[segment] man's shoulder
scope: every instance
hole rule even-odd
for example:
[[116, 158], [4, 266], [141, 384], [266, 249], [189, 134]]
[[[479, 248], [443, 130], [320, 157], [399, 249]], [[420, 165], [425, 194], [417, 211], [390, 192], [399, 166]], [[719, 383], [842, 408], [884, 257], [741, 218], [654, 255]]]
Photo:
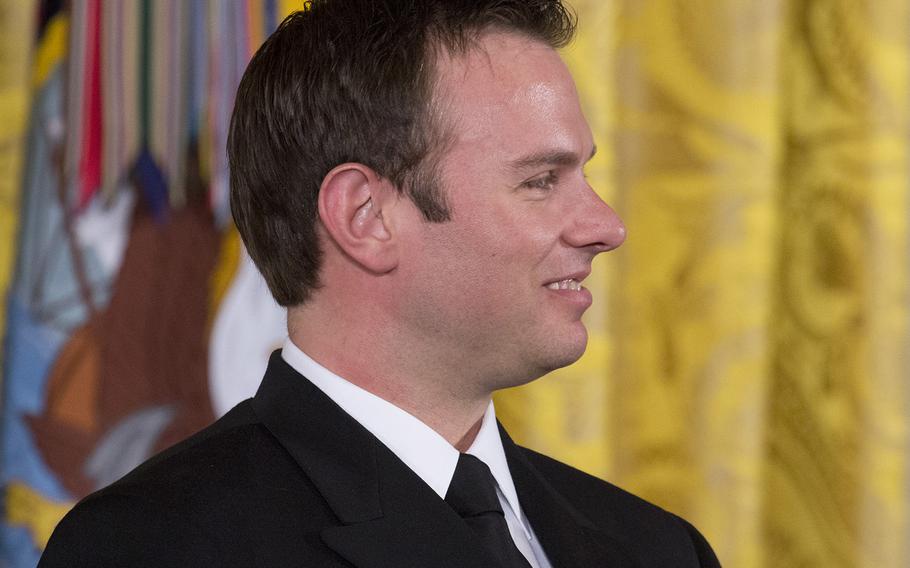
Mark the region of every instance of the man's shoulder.
[[[694, 551], [701, 567], [720, 567], [715, 554], [702, 534], [685, 519], [607, 481], [589, 474], [538, 452], [519, 446], [519, 450], [533, 467], [555, 490], [596, 527], [625, 542], [631, 550], [635, 550], [644, 557], [660, 552], [674, 554], [680, 550]], [[653, 546], [657, 542], [661, 543], [661, 547]]]
[[622, 510], [633, 517], [648, 518], [662, 518], [670, 514], [667, 511], [609, 482], [548, 456], [519, 445], [520, 450], [535, 469], [574, 506], [594, 520], [606, 511]]
[[153, 457], [116, 482], [84, 498], [65, 516], [53, 534], [41, 566], [123, 565], [203, 565], [215, 558], [234, 558], [240, 566], [254, 548], [274, 535], [291, 539], [293, 530], [299, 535], [318, 530], [329, 516], [322, 498], [309, 487], [301, 469], [257, 417], [247, 400], [200, 432]]
[[528, 461], [561, 496], [586, 517], [599, 526], [611, 521], [618, 511], [622, 513], [624, 523], [635, 522], [644, 522], [652, 525], [657, 520], [665, 522], [670, 515], [667, 511], [613, 484], [553, 458], [530, 449], [519, 446], [520, 450]]
[[[81, 500], [75, 508], [76, 512], [135, 497], [164, 509], [177, 503], [184, 512], [196, 507], [210, 508], [225, 500], [226, 491], [240, 490], [243, 485], [255, 482], [262, 474], [257, 469], [280, 467], [280, 461], [275, 460], [286, 454], [257, 417], [248, 401], [244, 401], [209, 426], [171, 447], [153, 456], [120, 479]], [[268, 454], [268, 460], [261, 459]]]
[[[237, 405], [223, 416], [202, 430], [153, 456], [108, 488], [126, 490], [134, 485], [148, 483], [159, 484], [191, 481], [205, 478], [207, 484], [212, 482], [208, 475], [226, 469], [218, 467], [224, 459], [231, 461], [232, 465], [227, 471], [235, 469], [242, 464], [248, 450], [270, 437], [253, 410], [250, 401], [246, 400]], [[185, 470], [191, 470], [195, 475], [188, 477], [182, 475]]]

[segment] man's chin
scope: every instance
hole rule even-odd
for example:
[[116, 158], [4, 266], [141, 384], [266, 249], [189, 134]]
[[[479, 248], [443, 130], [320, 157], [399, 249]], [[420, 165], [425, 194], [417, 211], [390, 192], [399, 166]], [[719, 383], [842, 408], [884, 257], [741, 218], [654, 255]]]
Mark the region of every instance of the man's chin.
[[539, 365], [542, 371], [539, 377], [556, 370], [570, 365], [578, 361], [584, 354], [586, 350], [588, 337], [586, 329], [579, 322], [577, 336], [572, 338], [567, 338], [565, 341], [551, 344], [549, 349], [541, 349]]
[[536, 347], [528, 346], [533, 351], [527, 352], [512, 362], [521, 362], [521, 367], [512, 368], [498, 374], [498, 380], [494, 380], [493, 390], [497, 390], [521, 386], [534, 381], [554, 371], [572, 364], [579, 360], [585, 352], [588, 338], [586, 329], [579, 321], [576, 326], [569, 328], [558, 337], [562, 340], [557, 341], [555, 336], [549, 336], [536, 343]]

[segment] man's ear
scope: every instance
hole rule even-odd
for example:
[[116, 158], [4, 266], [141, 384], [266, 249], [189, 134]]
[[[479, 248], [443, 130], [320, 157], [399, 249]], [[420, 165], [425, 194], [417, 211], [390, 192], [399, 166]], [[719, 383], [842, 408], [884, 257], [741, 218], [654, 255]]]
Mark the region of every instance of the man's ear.
[[323, 179], [318, 198], [318, 210], [320, 219], [330, 238], [352, 259], [370, 272], [381, 274], [389, 272], [397, 266], [397, 248], [392, 232], [383, 214], [383, 206], [391, 191], [395, 191], [390, 182], [382, 178], [372, 169], [362, 164], [347, 163], [335, 167]]

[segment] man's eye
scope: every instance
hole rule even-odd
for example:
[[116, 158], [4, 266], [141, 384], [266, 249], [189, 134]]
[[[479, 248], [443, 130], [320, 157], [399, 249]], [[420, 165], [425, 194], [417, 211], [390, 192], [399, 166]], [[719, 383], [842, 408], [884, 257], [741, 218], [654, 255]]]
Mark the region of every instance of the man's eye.
[[545, 175], [525, 181], [522, 185], [527, 188], [545, 190], [551, 190], [557, 181], [557, 177], [553, 172], [549, 172]]

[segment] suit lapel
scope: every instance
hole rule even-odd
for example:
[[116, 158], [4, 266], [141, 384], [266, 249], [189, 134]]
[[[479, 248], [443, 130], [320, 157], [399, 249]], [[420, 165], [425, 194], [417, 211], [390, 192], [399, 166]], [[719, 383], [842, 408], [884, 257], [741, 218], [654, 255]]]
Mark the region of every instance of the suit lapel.
[[263, 423], [288, 451], [317, 488], [339, 519], [340, 525], [326, 528], [321, 535], [325, 543], [357, 568], [378, 568], [494, 566], [495, 562], [482, 551], [475, 536], [455, 512], [425, 483], [367, 430], [291, 367], [275, 352], [271, 357], [265, 377], [253, 401], [253, 407]]
[[325, 542], [357, 567], [391, 568], [427, 566], [453, 568], [495, 566], [496, 562], [482, 550], [476, 537], [458, 515], [426, 484], [390, 452], [378, 452], [378, 468], [380, 472], [380, 499], [383, 516], [374, 520], [328, 529], [322, 533]]
[[612, 568], [634, 568], [639, 566], [621, 542], [598, 528], [560, 494], [546, 478], [528, 461], [527, 457], [500, 425], [501, 437], [512, 477], [515, 484], [521, 506], [553, 567], [595, 566], [608, 566]]

